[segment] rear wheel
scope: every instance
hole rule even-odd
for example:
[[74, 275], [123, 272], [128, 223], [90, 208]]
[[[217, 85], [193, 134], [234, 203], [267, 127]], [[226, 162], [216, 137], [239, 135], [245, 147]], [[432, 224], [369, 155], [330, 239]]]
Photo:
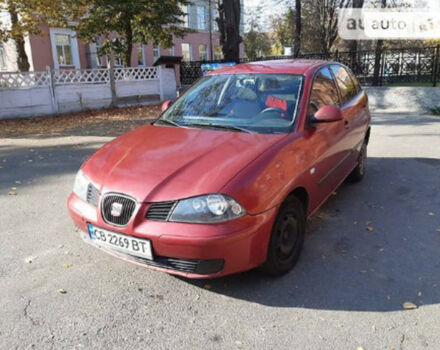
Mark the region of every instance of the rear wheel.
[[367, 163], [367, 144], [364, 142], [361, 148], [359, 155], [358, 165], [356, 167], [350, 174], [348, 178], [349, 181], [354, 182], [358, 182], [362, 180], [365, 174]]
[[304, 206], [296, 197], [290, 197], [282, 204], [273, 227], [269, 244], [267, 258], [266, 262], [262, 265], [261, 269], [268, 274], [276, 276], [284, 274], [291, 270], [298, 261], [303, 245], [305, 233], [305, 228], [306, 222]]

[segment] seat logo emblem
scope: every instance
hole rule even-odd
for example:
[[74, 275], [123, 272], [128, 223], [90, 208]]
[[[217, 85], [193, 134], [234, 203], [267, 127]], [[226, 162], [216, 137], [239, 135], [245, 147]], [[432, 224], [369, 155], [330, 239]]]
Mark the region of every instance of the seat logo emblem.
[[115, 217], [119, 217], [120, 216], [122, 212], [123, 206], [121, 203], [115, 202], [111, 204], [111, 215]]

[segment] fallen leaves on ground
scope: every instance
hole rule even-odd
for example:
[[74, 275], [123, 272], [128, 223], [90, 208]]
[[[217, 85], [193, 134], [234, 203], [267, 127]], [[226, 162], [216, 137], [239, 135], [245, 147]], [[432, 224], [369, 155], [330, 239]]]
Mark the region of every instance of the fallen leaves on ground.
[[71, 265], [73, 264], [66, 263], [68, 264], [64, 264], [63, 267], [63, 268], [67, 269], [73, 266]]
[[205, 289], [209, 290], [212, 289], [212, 285], [210, 284], [205, 284], [204, 286], [204, 290]]
[[57, 292], [61, 294], [66, 294], [67, 292], [65, 289], [61, 288], [60, 289], [59, 288]]
[[[120, 122], [124, 123], [122, 131], [128, 131], [135, 127], [139, 126], [140, 122], [151, 120], [157, 118], [160, 113], [161, 105], [149, 105], [147, 106], [137, 106], [88, 111], [57, 116], [50, 116], [22, 119], [4, 120], [0, 120], [0, 137], [34, 135], [57, 135], [69, 130], [93, 126], [97, 126]], [[117, 130], [120, 131], [120, 126], [118, 126]]]
[[367, 226], [366, 229], [367, 231], [371, 232], [375, 230], [374, 227], [370, 226]]
[[415, 303], [410, 302], [406, 302], [403, 304], [403, 308], [406, 310], [410, 310], [417, 309], [417, 305], [413, 304]]

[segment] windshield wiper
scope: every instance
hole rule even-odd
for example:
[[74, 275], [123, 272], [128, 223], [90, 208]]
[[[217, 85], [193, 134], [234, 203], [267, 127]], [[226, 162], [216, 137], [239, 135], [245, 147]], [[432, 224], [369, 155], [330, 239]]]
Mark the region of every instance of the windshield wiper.
[[160, 119], [158, 120], [153, 124], [155, 124], [159, 122], [161, 123], [170, 125], [178, 127], [183, 127], [182, 125], [178, 124], [178, 123], [171, 120], [164, 119]]
[[248, 129], [237, 126], [229, 125], [218, 124], [210, 123], [186, 123], [183, 125], [188, 126], [193, 126], [198, 127], [196, 126], [205, 127], [216, 128], [228, 130], [243, 132], [247, 133], [254, 134], [255, 132]]

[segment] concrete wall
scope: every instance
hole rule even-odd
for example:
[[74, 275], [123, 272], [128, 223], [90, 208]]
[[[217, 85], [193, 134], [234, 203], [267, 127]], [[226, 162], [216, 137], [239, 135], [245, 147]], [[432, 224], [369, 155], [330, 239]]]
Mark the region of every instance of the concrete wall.
[[[0, 119], [9, 119], [33, 117], [47, 115], [52, 115], [75, 112], [92, 109], [99, 109], [109, 107], [111, 103], [111, 96], [110, 83], [93, 84], [71, 83], [72, 84], [55, 85], [53, 95], [50, 87], [19, 88], [13, 89], [9, 88], [5, 89], [0, 88]], [[176, 97], [176, 83], [174, 69], [163, 69], [160, 71], [160, 79], [116, 81], [116, 95], [118, 105], [126, 105], [156, 103], [166, 99], [172, 99]]]
[[371, 112], [380, 113], [404, 113], [425, 114], [429, 114], [429, 108], [440, 107], [440, 87], [366, 87], [365, 89], [369, 97], [369, 104]]

